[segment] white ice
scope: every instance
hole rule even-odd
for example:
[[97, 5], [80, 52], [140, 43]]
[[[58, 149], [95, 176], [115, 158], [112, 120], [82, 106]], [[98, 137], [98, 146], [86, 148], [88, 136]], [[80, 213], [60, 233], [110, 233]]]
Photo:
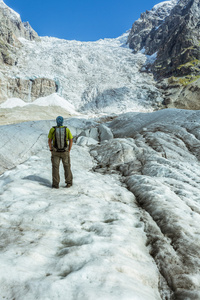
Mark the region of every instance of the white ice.
[[[105, 124], [115, 137], [101, 142], [94, 135], [95, 130], [104, 119], [91, 120], [78, 118], [68, 119], [66, 123], [76, 137], [84, 130], [89, 137], [80, 136], [71, 153], [72, 168], [74, 176], [74, 186], [69, 189], [65, 189], [62, 167], [60, 190], [51, 190], [51, 170], [50, 153], [47, 146], [47, 136], [49, 128], [53, 125], [53, 121], [29, 122], [17, 125], [1, 126], [0, 136], [3, 143], [0, 154], [2, 160], [0, 183], [1, 210], [0, 217], [1, 223], [0, 232], [1, 236], [0, 259], [1, 270], [0, 279], [0, 298], [5, 299], [78, 299], [174, 299], [199, 299], [200, 276], [199, 275], [200, 261], [199, 257], [200, 245], [199, 225], [200, 221], [200, 198], [199, 194], [200, 174], [199, 152], [200, 144], [200, 111], [193, 111], [169, 109], [151, 113], [130, 113], [122, 115], [110, 121], [105, 119]], [[98, 140], [92, 143], [92, 137]]]
[[41, 144], [41, 149], [25, 162], [14, 169], [6, 172], [1, 177], [1, 216], [1, 246], [0, 263], [1, 267], [0, 280], [0, 299], [53, 299], [85, 300], [102, 299], [137, 299], [150, 300], [161, 299], [158, 290], [158, 271], [146, 246], [146, 236], [143, 229], [143, 224], [140, 220], [140, 211], [137, 206], [134, 195], [119, 183], [118, 176], [104, 175], [91, 171], [95, 164], [88, 152], [88, 148], [74, 145], [71, 155], [74, 184], [70, 189], [65, 189], [63, 174], [61, 178], [60, 190], [51, 190], [51, 171], [50, 154], [45, 144]]
[[[30, 41], [20, 38], [22, 46], [17, 54], [17, 64], [6, 70], [8, 76], [15, 78], [21, 78], [27, 80], [33, 80], [36, 78], [48, 78], [55, 81], [58, 87], [58, 95], [74, 106], [76, 111], [91, 113], [119, 113], [119, 111], [153, 111], [152, 106], [156, 106], [163, 101], [161, 93], [155, 86], [155, 82], [151, 74], [141, 73], [138, 71], [146, 64], [147, 58], [143, 53], [133, 54], [131, 49], [126, 46], [128, 32], [120, 37], [115, 39], [106, 39], [93, 42], [88, 42], [70, 41], [47, 37], [42, 37], [40, 41]], [[30, 93], [24, 101], [31, 102]]]
[[32, 102], [32, 104], [40, 106], [59, 106], [63, 108], [69, 112], [71, 114], [75, 115], [78, 113], [75, 110], [75, 109], [74, 105], [70, 103], [66, 100], [58, 95], [58, 94], [55, 93], [46, 97], [43, 97], [39, 98]]

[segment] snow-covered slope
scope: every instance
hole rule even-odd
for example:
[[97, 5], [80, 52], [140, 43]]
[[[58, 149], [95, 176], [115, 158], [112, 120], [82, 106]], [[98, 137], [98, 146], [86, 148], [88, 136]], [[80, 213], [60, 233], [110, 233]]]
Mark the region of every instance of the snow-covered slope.
[[8, 15], [11, 20], [15, 22], [17, 22], [21, 21], [20, 15], [12, 9], [5, 4], [3, 0], [0, 0], [0, 8], [1, 10], [6, 11], [6, 15]]
[[0, 105], [1, 113], [0, 121], [0, 125], [8, 124], [12, 124], [32, 120], [32, 121], [37, 120], [46, 120], [55, 118], [55, 116], [60, 115], [64, 117], [68, 117], [72, 115], [75, 116], [80, 114], [75, 111], [74, 106], [65, 99], [59, 96], [59, 95], [55, 93], [48, 96], [39, 98], [32, 102], [26, 102], [18, 98], [12, 98], [8, 99]]
[[[200, 140], [200, 111], [168, 110], [151, 113], [128, 113], [103, 124], [99, 124], [103, 119], [92, 120], [76, 118], [66, 120], [66, 124], [72, 131], [74, 136], [82, 135], [72, 149], [72, 167], [74, 175], [74, 186], [70, 189], [64, 189], [64, 180], [62, 176], [60, 190], [51, 191], [51, 172], [50, 153], [47, 146], [47, 133], [53, 122], [46, 121], [26, 123], [1, 127], [0, 138], [4, 145], [1, 149], [1, 161], [10, 168], [21, 162], [14, 170], [7, 171], [0, 177], [1, 191], [0, 262], [2, 271], [0, 275], [0, 298], [21, 300], [30, 299], [74, 300], [103, 299], [143, 300], [168, 299], [199, 299], [200, 237], [198, 229], [200, 220], [199, 184], [200, 170], [199, 156]], [[95, 129], [103, 125], [107, 126], [107, 130], [112, 130], [114, 138], [96, 143], [92, 138], [97, 138], [101, 135]], [[87, 139], [91, 145], [86, 147]]]

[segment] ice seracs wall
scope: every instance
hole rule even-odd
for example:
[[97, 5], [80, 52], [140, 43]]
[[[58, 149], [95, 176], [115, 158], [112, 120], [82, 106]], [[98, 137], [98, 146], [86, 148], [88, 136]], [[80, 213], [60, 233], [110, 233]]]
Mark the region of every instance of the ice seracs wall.
[[[117, 113], [121, 111], [136, 110], [151, 110], [158, 107], [163, 100], [160, 93], [156, 87], [153, 77], [149, 74], [141, 74], [139, 71], [146, 62], [146, 56], [142, 54], [134, 55], [131, 50], [124, 46], [127, 39], [127, 33], [116, 39], [107, 39], [94, 42], [85, 42], [60, 40], [55, 38], [44, 37], [31, 39], [24, 35], [15, 34], [16, 44], [12, 53], [8, 51], [8, 56], [12, 58], [12, 63], [4, 62], [1, 77], [1, 82], [0, 101], [4, 101], [8, 98], [19, 98], [26, 102], [31, 102], [38, 98], [55, 93], [62, 97], [73, 104], [77, 110], [82, 111], [101, 112], [108, 113], [112, 112]], [[20, 17], [13, 12], [14, 17], [10, 17], [12, 11], [3, 6], [2, 13], [7, 13], [7, 17], [12, 19], [15, 18], [15, 21], [10, 20], [9, 24], [13, 22], [19, 27]]]
[[23, 40], [23, 51], [19, 54], [18, 65], [11, 70], [17, 76], [25, 76], [32, 78], [38, 74], [55, 82], [58, 88], [57, 92], [63, 97], [74, 105], [77, 110], [82, 111], [117, 112], [130, 110], [147, 109], [152, 109], [152, 106], [162, 101], [159, 91], [155, 88], [153, 77], [149, 74], [142, 74], [138, 71], [146, 61], [146, 56], [142, 54], [133, 55], [131, 50], [123, 47], [123, 43], [120, 39], [107, 39], [94, 42], [69, 41], [46, 37], [41, 39], [39, 44], [34, 43]]

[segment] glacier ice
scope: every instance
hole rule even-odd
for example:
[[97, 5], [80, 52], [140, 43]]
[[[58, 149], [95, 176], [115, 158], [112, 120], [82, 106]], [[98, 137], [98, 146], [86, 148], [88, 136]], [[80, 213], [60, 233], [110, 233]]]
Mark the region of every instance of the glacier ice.
[[[61, 169], [61, 188], [56, 191], [51, 191], [51, 172], [50, 155], [47, 144], [47, 134], [54, 121], [29, 122], [20, 124], [3, 126], [0, 135], [4, 145], [1, 149], [1, 161], [5, 163], [0, 179], [1, 215], [1, 250], [0, 260], [2, 271], [0, 277], [1, 286], [0, 297], [14, 297], [18, 299], [42, 299], [46, 297], [50, 299], [77, 299], [100, 299], [120, 299], [152, 299], [199, 299], [199, 271], [200, 263], [199, 256], [200, 244], [198, 228], [200, 219], [199, 190], [200, 179], [199, 156], [200, 136], [199, 111], [169, 109], [150, 113], [126, 113], [113, 119], [99, 118], [90, 119], [77, 117], [64, 120], [75, 136], [79, 136], [83, 130], [88, 131], [88, 135], [79, 137], [72, 149], [72, 168], [75, 180], [72, 188], [66, 191], [64, 187], [64, 177]], [[99, 128], [100, 122], [114, 134], [112, 139], [101, 141], [92, 139], [95, 128]]]

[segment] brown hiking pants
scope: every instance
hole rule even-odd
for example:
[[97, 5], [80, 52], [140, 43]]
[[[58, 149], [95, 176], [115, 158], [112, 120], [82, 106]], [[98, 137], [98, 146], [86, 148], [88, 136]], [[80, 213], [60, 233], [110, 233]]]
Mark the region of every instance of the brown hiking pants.
[[71, 168], [69, 151], [67, 150], [64, 152], [57, 152], [54, 150], [53, 149], [51, 158], [52, 164], [52, 186], [55, 187], [59, 187], [60, 177], [59, 172], [60, 160], [62, 160], [64, 170], [65, 178], [65, 183], [68, 184], [72, 184], [73, 177], [72, 175]]

